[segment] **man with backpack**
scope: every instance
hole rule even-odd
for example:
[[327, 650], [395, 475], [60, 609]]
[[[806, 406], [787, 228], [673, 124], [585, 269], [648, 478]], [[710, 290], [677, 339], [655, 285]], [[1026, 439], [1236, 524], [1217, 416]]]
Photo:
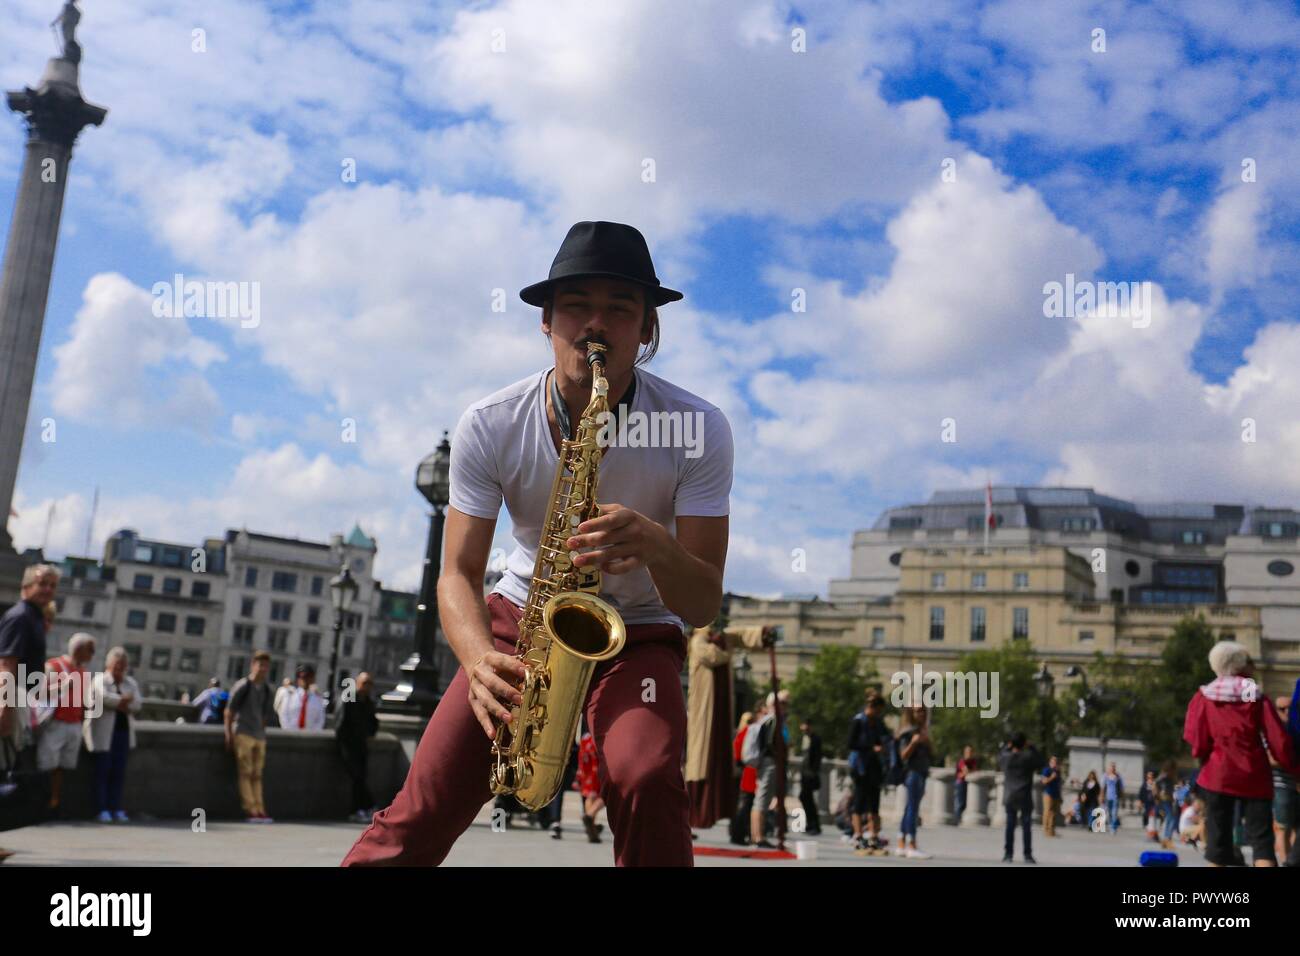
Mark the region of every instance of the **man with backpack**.
[[[853, 787], [853, 794], [851, 807], [852, 843], [854, 849], [873, 854], [884, 854], [888, 849], [880, 839], [881, 822], [879, 812], [880, 793], [884, 780], [884, 762], [892, 736], [883, 719], [884, 699], [873, 689], [867, 692], [863, 711], [856, 715], [851, 722], [848, 746], [850, 771]], [[864, 820], [868, 835], [864, 836], [863, 829]]]
[[[754, 803], [750, 818], [752, 846], [771, 849], [776, 846], [765, 838], [765, 815], [776, 792], [776, 765], [774, 743], [776, 696], [769, 693], [762, 714], [748, 728], [742, 748], [742, 762], [755, 768], [757, 778]], [[782, 691], [782, 704], [788, 692]]]
[[198, 712], [198, 723], [219, 725], [224, 723], [224, 712], [230, 695], [221, 688], [221, 681], [214, 676], [209, 682], [207, 688], [195, 697], [191, 704]]

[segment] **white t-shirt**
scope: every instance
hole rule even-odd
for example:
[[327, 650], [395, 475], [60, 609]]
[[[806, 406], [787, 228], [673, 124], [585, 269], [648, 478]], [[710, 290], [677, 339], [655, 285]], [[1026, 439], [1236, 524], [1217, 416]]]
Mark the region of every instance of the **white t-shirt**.
[[[525, 605], [558, 460], [546, 417], [545, 385], [549, 369], [516, 382], [471, 405], [461, 417], [451, 443], [450, 505], [469, 516], [497, 519], [503, 500], [512, 521], [515, 544], [502, 578], [492, 590], [518, 605]], [[635, 421], [650, 422], [652, 412], [675, 413], [676, 432], [649, 427], [641, 444], [608, 446], [599, 464], [598, 502], [623, 504], [675, 532], [675, 516], [728, 516], [733, 463], [731, 427], [719, 408], [679, 387], [637, 367], [636, 387], [626, 423], [633, 441]], [[626, 624], [673, 623], [686, 630], [685, 622], [664, 607], [646, 567], [623, 574], [603, 574], [600, 595], [618, 610]]]

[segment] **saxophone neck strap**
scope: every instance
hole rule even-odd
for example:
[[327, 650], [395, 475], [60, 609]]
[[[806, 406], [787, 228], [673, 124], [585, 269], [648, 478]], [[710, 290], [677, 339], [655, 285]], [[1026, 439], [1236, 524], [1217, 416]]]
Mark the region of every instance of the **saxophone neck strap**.
[[[573, 440], [573, 426], [567, 405], [564, 400], [559, 389], [557, 371], [553, 370], [550, 379], [550, 394], [556, 420], [562, 435], [566, 439]], [[611, 417], [616, 430], [621, 415], [621, 410], [626, 407], [630, 408], [636, 390], [637, 378], [634, 370], [630, 384], [616, 406], [611, 407]]]

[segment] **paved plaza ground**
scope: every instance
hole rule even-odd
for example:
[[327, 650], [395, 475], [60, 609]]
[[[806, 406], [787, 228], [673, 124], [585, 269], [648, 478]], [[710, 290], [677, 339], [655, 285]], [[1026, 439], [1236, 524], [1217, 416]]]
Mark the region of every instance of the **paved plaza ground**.
[[[122, 825], [64, 821], [0, 834], [0, 846], [16, 851], [5, 866], [336, 866], [364, 827], [356, 823], [284, 822], [263, 826], [232, 822], [210, 822], [205, 832], [196, 832], [184, 821], [139, 821]], [[788, 845], [793, 851], [797, 838], [816, 841], [816, 860], [759, 860], [697, 856], [696, 866], [820, 867], [825, 866], [891, 867], [978, 866], [1023, 867], [1017, 836], [1017, 861], [1003, 865], [1001, 828], [922, 827], [919, 843], [934, 858], [921, 862], [893, 857], [858, 858], [829, 828], [816, 838], [791, 834]], [[612, 847], [607, 832], [602, 846], [587, 843], [577, 823], [568, 824], [560, 841], [535, 828], [492, 831], [489, 805], [457, 843], [445, 863], [454, 866], [613, 866]], [[1034, 852], [1040, 866], [1136, 866], [1141, 851], [1155, 847], [1141, 833], [1135, 818], [1116, 834], [1093, 834], [1076, 827], [1058, 828], [1059, 838], [1048, 840], [1037, 827], [1034, 836]], [[696, 846], [729, 848], [725, 823], [699, 835]], [[1183, 846], [1178, 851], [1181, 866], [1206, 866], [1199, 852]], [[576, 794], [564, 807], [567, 822], [580, 819]]]

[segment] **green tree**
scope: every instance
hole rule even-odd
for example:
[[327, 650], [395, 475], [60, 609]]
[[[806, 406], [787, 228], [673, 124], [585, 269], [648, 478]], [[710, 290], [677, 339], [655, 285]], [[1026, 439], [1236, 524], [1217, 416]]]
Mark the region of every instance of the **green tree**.
[[1042, 698], [1035, 676], [1039, 668], [1031, 644], [1018, 641], [1001, 647], [968, 652], [960, 657], [955, 670], [998, 675], [996, 716], [983, 717], [978, 706], [935, 708], [931, 711], [932, 738], [936, 757], [956, 759], [966, 745], [972, 746], [985, 767], [991, 767], [1001, 745], [1012, 733], [1020, 731], [1043, 752], [1059, 752], [1062, 746], [1063, 714], [1060, 701], [1054, 697]]
[[[825, 646], [820, 651], [810, 667], [800, 667], [795, 676], [781, 686], [790, 692], [790, 709], [793, 721], [808, 720], [823, 739], [823, 751], [826, 756], [843, 757], [847, 755], [846, 747], [849, 721], [862, 707], [865, 688], [878, 679], [878, 672], [869, 660], [863, 661], [860, 648], [848, 646]], [[790, 739], [797, 744], [798, 736], [793, 726]]]
[[[1186, 706], [1200, 686], [1215, 678], [1208, 662], [1209, 651], [1216, 641], [1214, 633], [1202, 614], [1189, 615], [1178, 621], [1162, 647], [1160, 664], [1146, 664], [1106, 657], [1099, 652], [1089, 668], [1088, 690], [1105, 690], [1084, 719], [1075, 721], [1076, 732], [1097, 736], [1139, 739], [1147, 746], [1149, 764], [1158, 764], [1170, 758], [1186, 757], [1188, 752], [1182, 737]], [[1074, 688], [1076, 697], [1084, 697], [1084, 685], [1081, 680]]]

